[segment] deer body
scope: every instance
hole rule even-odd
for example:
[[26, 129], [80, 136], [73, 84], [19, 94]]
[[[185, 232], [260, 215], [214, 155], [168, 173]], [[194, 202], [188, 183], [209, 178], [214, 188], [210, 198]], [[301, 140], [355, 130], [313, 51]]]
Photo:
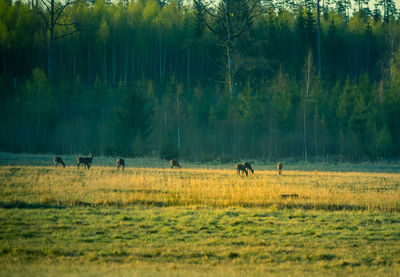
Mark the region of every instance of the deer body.
[[247, 162], [244, 162], [243, 164], [246, 169], [252, 172], [253, 175], [254, 173], [254, 171], [251, 164]]
[[245, 173], [247, 177], [248, 175], [248, 173], [245, 166], [242, 164], [238, 164], [236, 165], [237, 173], [239, 176], [241, 172], [242, 174]]
[[124, 159], [120, 158], [118, 158], [117, 161], [117, 170], [118, 168], [118, 171], [121, 166], [123, 171], [124, 170], [125, 164], [125, 163]]
[[283, 168], [283, 164], [280, 162], [278, 162], [277, 167], [278, 173], [280, 176]]
[[54, 156], [54, 165], [57, 166], [59, 165], [57, 164], [61, 164], [65, 169], [65, 164], [62, 159], [62, 158], [58, 156]]
[[176, 167], [178, 167], [180, 170], [181, 167], [178, 160], [170, 160], [170, 164], [171, 168]]
[[92, 162], [93, 156], [93, 154], [91, 154], [91, 157], [77, 157], [77, 161], [78, 161], [77, 167], [79, 168], [81, 164], [87, 167], [87, 169], [91, 169], [90, 168]]

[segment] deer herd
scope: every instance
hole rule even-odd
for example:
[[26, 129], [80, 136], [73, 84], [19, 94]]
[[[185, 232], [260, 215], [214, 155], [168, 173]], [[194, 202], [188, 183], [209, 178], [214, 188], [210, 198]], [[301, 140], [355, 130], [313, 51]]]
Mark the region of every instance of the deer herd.
[[[246, 174], [247, 177], [250, 171], [253, 175], [254, 174], [254, 170], [249, 162], [244, 162], [240, 164], [237, 164], [236, 167], [238, 176]], [[93, 155], [92, 153], [90, 157], [77, 157], [77, 168], [79, 168], [81, 164], [82, 165], [88, 169], [90, 169], [93, 159]], [[65, 164], [62, 159], [62, 158], [58, 156], [54, 156], [53, 161], [54, 159], [54, 164], [55, 166], [62, 165], [65, 169]], [[125, 167], [125, 160], [122, 158], [118, 158], [117, 161], [117, 169], [122, 168], [123, 171]], [[170, 168], [174, 168], [175, 167], [179, 169], [181, 168], [181, 167], [178, 160], [172, 159], [174, 160], [170, 160]], [[277, 170], [279, 175], [281, 175], [283, 168], [283, 163], [278, 161], [277, 166]]]

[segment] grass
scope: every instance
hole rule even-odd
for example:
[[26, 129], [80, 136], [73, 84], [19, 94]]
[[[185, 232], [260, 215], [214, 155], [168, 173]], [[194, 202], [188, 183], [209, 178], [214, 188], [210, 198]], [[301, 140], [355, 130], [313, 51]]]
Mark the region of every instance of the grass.
[[[298, 208], [310, 210], [360, 210], [390, 212], [400, 212], [400, 174], [391, 173], [329, 172], [285, 171], [281, 177], [274, 171], [258, 171], [247, 178], [238, 176], [234, 169], [213, 169], [191, 168], [176, 170], [165, 168], [128, 168], [124, 171], [118, 171], [114, 168], [93, 166], [90, 170], [78, 169], [74, 167], [60, 168], [37, 166], [20, 167], [2, 166], [0, 171], [3, 181], [0, 190], [2, 197], [2, 205], [32, 205], [65, 206], [85, 205], [92, 206], [124, 206], [139, 205], [168, 207], [173, 206], [247, 207], [262, 208], [276, 207], [280, 209], [287, 208]], [[299, 196], [283, 198], [285, 194]]]
[[[181, 171], [156, 166], [161, 161], [142, 160], [143, 167], [129, 167], [123, 172], [109, 166], [94, 165], [90, 170], [78, 169], [74, 166], [56, 168], [45, 165], [49, 156], [36, 157], [39, 165], [23, 165], [24, 159], [7, 160], [3, 154], [0, 169], [0, 276], [46, 275], [163, 276], [263, 276], [267, 274], [275, 276], [333, 275], [374, 276], [399, 276], [400, 269], [400, 174], [395, 172], [353, 172], [286, 170], [281, 177], [267, 165], [255, 164], [255, 174], [248, 177], [238, 177], [232, 166], [187, 164]], [[297, 194], [298, 197], [281, 198], [283, 194]], [[368, 171], [374, 170], [374, 164], [367, 164]], [[140, 160], [130, 160], [130, 165]]]
[[43, 208], [33, 209], [4, 209], [1, 214], [2, 225], [0, 259], [4, 274], [25, 265], [38, 267], [42, 264], [86, 268], [97, 266], [104, 269], [108, 266], [131, 272], [158, 269], [162, 271], [177, 271], [190, 269], [194, 272], [204, 272], [217, 270], [221, 268], [234, 269], [238, 272], [250, 272], [254, 274], [273, 273], [326, 273], [355, 272], [359, 273], [372, 272], [389, 274], [399, 272], [400, 256], [400, 215], [344, 211], [336, 212], [234, 208], [142, 207], [72, 207], [64, 209]]

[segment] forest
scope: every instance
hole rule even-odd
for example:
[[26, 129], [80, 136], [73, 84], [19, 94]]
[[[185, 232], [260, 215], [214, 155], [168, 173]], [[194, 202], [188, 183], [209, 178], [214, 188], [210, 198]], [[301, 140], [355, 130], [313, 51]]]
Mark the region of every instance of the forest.
[[290, 158], [313, 160], [357, 161], [393, 159], [400, 156], [400, 20], [394, 0], [382, 0], [372, 3], [367, 0], [306, 0], [302, 1], [274, 0], [169, 1], [145, 0], [96, 1], [74, 0], [38, 0], [20, 1], [0, 0], [0, 151], [8, 152], [74, 154], [78, 153], [111, 156], [177, 158], [197, 162], [251, 160], [272, 160]]

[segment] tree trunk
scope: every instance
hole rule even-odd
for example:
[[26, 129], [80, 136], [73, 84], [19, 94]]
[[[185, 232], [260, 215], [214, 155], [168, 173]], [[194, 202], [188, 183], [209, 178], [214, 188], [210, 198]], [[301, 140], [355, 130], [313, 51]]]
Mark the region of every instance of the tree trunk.
[[103, 66], [104, 80], [105, 85], [107, 82], [107, 69], [106, 52], [106, 42], [104, 39], [103, 44]]
[[6, 56], [7, 58], [6, 49], [4, 45], [2, 48], [2, 61], [3, 71], [3, 75], [6, 76], [8, 75], [7, 65]]
[[308, 159], [307, 144], [307, 100], [305, 100], [305, 105], [303, 113], [303, 144], [304, 142], [303, 150], [304, 158], [307, 159]]
[[52, 74], [52, 61], [53, 49], [54, 31], [54, 0], [51, 0], [50, 11], [50, 23], [49, 27], [50, 35], [48, 53], [48, 68], [47, 74], [49, 79], [51, 80]]
[[181, 147], [180, 129], [180, 113], [179, 106], [180, 108], [179, 100], [179, 96], [181, 88], [179, 84], [178, 85], [176, 89], [176, 111], [177, 129], [177, 145], [179, 150]]
[[131, 62], [131, 82], [134, 82], [135, 80], [135, 55], [134, 51], [132, 51]]
[[37, 121], [37, 127], [39, 128], [41, 124], [40, 109], [39, 107], [40, 103], [40, 93], [39, 89], [35, 89], [36, 93], [36, 105]]
[[317, 132], [317, 121], [318, 115], [317, 117], [318, 113], [316, 111], [314, 114], [314, 142], [315, 150], [315, 154], [318, 160], [319, 152], [318, 154], [318, 149]]
[[91, 55], [90, 46], [88, 45], [87, 51], [87, 55], [88, 71], [88, 81], [89, 85], [92, 85], [92, 72], [91, 59]]
[[124, 73], [124, 82], [126, 86], [128, 79], [127, 81], [128, 71], [128, 65], [129, 49], [128, 44], [127, 42], [125, 52], [125, 56]]
[[305, 97], [304, 101], [303, 122], [303, 136], [304, 150], [303, 148], [304, 154], [304, 158], [306, 159], [308, 158], [307, 141], [307, 113], [308, 99], [310, 91], [311, 83], [311, 76], [312, 64], [311, 60], [312, 56], [311, 51], [309, 51], [306, 62], [305, 82], [306, 86]]
[[318, 73], [320, 76], [321, 72], [321, 46], [320, 29], [320, 0], [317, 0], [317, 67]]
[[230, 42], [227, 42], [226, 45], [227, 64], [227, 77], [228, 87], [229, 93], [231, 98], [233, 98], [233, 71], [232, 73], [233, 65], [232, 53], [231, 49]]
[[186, 69], [187, 73], [186, 71], [187, 75], [187, 82], [189, 85], [190, 81], [190, 48], [188, 45], [187, 52], [187, 71]]
[[72, 43], [73, 43], [72, 55], [73, 71], [73, 77], [75, 81], [77, 77], [76, 62], [76, 57], [75, 44], [74, 39]]
[[115, 86], [116, 84], [116, 75], [117, 77], [116, 68], [116, 47], [115, 38], [113, 39], [112, 50], [112, 66], [112, 86]]
[[162, 54], [161, 39], [161, 35], [159, 35], [159, 77], [161, 83], [162, 80]]

